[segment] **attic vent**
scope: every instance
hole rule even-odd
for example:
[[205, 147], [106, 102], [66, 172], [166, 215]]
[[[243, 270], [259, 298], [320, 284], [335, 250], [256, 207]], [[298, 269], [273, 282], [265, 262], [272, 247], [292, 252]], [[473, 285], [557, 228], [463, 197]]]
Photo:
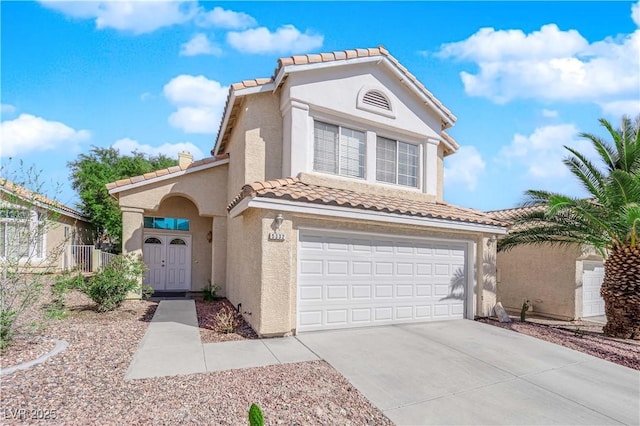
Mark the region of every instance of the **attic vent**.
[[362, 110], [392, 118], [395, 118], [394, 106], [392, 103], [391, 99], [383, 88], [364, 86], [359, 90], [356, 107]]
[[387, 98], [381, 93], [377, 91], [371, 90], [364, 95], [362, 99], [362, 103], [368, 105], [390, 111], [391, 107]]

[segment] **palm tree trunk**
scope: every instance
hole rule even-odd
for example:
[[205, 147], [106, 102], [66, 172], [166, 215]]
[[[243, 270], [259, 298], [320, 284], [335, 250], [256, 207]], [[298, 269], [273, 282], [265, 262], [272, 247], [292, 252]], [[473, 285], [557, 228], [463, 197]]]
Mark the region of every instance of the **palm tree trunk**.
[[640, 340], [640, 248], [631, 248], [627, 246], [616, 246], [610, 252], [605, 262], [605, 275], [601, 290], [601, 294], [605, 302], [605, 308], [607, 323], [604, 328], [604, 333], [614, 337]]

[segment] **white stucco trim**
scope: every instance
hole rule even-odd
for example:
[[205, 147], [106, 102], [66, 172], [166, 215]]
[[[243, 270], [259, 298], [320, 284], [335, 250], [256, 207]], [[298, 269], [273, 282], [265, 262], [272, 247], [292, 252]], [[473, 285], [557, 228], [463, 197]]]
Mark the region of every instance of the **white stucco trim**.
[[162, 181], [197, 172], [229, 163], [229, 159], [227, 158], [221, 160], [199, 166], [176, 172], [130, 184], [110, 189], [108, 194], [113, 195], [120, 192], [133, 189]]
[[[0, 192], [3, 192], [11, 196], [13, 196], [26, 203], [27, 206], [32, 206], [41, 209], [57, 213], [63, 216], [69, 217], [86, 223], [90, 223], [90, 218], [83, 216], [78, 212], [72, 212], [55, 206], [55, 205], [20, 195], [10, 190], [0, 186]], [[14, 204], [7, 202], [4, 200], [0, 200], [0, 205], [5, 206], [13, 206]], [[18, 203], [14, 205], [18, 206]]]
[[254, 208], [284, 211], [288, 212], [320, 215], [359, 220], [366, 220], [396, 224], [402, 224], [443, 229], [449, 229], [473, 232], [480, 232], [490, 234], [503, 235], [507, 233], [507, 229], [499, 226], [469, 223], [451, 220], [410, 216], [392, 213], [363, 210], [345, 207], [298, 202], [286, 200], [269, 198], [250, 198], [246, 197], [228, 213], [231, 219], [241, 214], [248, 208]]

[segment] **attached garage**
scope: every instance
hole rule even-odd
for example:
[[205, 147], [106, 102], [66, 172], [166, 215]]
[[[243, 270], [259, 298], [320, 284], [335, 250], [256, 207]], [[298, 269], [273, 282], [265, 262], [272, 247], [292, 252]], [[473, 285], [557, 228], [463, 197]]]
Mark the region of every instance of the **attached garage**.
[[604, 266], [602, 262], [586, 262], [585, 260], [584, 265], [582, 281], [583, 285], [582, 293], [583, 297], [583, 317], [589, 317], [605, 315], [605, 305], [600, 293], [601, 286], [604, 279]]
[[466, 311], [474, 309], [468, 305], [469, 285], [469, 242], [453, 240], [434, 240], [362, 233], [353, 233], [319, 230], [299, 230], [298, 257], [297, 332], [402, 323], [461, 319], [467, 317]]

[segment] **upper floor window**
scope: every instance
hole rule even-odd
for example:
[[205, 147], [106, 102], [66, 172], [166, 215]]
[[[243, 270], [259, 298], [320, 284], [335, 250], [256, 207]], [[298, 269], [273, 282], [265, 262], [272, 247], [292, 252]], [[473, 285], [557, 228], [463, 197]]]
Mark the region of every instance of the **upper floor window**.
[[365, 172], [365, 133], [357, 130], [316, 121], [314, 125], [314, 170], [317, 171], [353, 177], [364, 178]]
[[418, 187], [418, 146], [378, 136], [376, 143], [376, 179], [381, 182], [391, 183], [413, 187]]

